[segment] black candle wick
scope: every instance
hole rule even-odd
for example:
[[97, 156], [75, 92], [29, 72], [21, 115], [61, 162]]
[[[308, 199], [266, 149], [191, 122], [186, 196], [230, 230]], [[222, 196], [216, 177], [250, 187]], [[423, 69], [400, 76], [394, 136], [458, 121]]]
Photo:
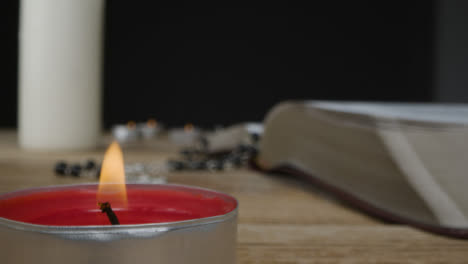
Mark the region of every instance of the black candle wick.
[[112, 211], [111, 204], [108, 202], [106, 202], [102, 203], [98, 202], [98, 205], [102, 212], [102, 213], [106, 213], [108, 217], [111, 224], [114, 225], [120, 225], [119, 221], [116, 215], [113, 210]]

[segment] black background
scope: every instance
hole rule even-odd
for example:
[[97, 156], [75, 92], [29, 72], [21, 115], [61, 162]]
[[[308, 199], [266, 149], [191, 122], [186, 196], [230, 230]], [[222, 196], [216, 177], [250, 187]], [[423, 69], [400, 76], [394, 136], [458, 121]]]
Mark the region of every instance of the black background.
[[[287, 99], [314, 99], [380, 101], [434, 101], [434, 3], [430, 1], [344, 1], [340, 3], [333, 1], [312, 1], [293, 4], [289, 2], [253, 2], [240, 6], [200, 4], [195, 1], [172, 6], [154, 1], [115, 1], [107, 1], [105, 35], [103, 118], [106, 128], [115, 122], [140, 121], [153, 117], [171, 126], [180, 125], [190, 122], [207, 127], [217, 124], [226, 125], [242, 121], [261, 121], [266, 113], [274, 104]], [[17, 55], [18, 1], [6, 0], [0, 10], [0, 49], [1, 85], [0, 126], [9, 127], [16, 126], [17, 93]]]

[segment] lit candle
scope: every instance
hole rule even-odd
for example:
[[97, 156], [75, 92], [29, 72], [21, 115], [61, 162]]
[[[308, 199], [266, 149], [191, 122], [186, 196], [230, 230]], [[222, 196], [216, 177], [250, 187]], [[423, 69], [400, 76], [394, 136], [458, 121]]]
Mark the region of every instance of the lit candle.
[[[222, 193], [205, 189], [176, 185], [151, 185], [133, 184], [125, 185], [124, 181], [123, 160], [120, 147], [114, 142], [109, 148], [103, 162], [100, 186], [93, 184], [49, 187], [24, 190], [0, 195], [0, 246], [2, 250], [2, 261], [9, 263], [19, 262], [28, 263], [114, 263], [235, 263], [237, 201], [232, 197]], [[120, 225], [111, 225], [109, 214], [102, 213], [97, 203], [110, 203]]]
[[145, 123], [141, 123], [138, 125], [138, 129], [140, 133], [141, 136], [145, 139], [150, 139], [155, 137], [160, 131], [160, 127], [156, 120], [154, 119], [150, 119]]
[[112, 134], [113, 136], [117, 141], [122, 143], [137, 140], [138, 136], [138, 133], [136, 123], [133, 121], [129, 121], [126, 125], [120, 124], [116, 125], [112, 127]]
[[200, 138], [201, 134], [199, 130], [190, 123], [189, 123], [185, 125], [183, 129], [178, 128], [170, 130], [169, 133], [169, 140], [178, 145], [185, 146], [189, 146], [195, 144], [198, 139]]

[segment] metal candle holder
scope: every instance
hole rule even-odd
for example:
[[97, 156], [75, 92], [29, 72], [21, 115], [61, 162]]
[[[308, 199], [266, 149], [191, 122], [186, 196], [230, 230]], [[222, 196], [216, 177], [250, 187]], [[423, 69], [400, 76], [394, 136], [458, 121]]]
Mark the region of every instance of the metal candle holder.
[[[232, 264], [236, 263], [237, 206], [234, 210], [223, 215], [184, 221], [149, 224], [101, 226], [52, 226], [32, 224], [10, 220], [0, 217], [0, 250], [2, 258], [2, 263], [43, 263], [52, 264], [99, 263], [103, 264], [146, 263], [197, 263], [204, 264], [215, 263]], [[1, 200], [14, 193], [0, 195]], [[39, 188], [43, 190], [51, 189], [56, 187]]]

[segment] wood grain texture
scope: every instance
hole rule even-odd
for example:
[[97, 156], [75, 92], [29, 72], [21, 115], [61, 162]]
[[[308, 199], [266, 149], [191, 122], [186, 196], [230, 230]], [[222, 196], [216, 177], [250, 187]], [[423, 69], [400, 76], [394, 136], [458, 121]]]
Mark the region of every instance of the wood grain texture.
[[[238, 233], [238, 263], [420, 263], [468, 263], [468, 241], [451, 239], [434, 235], [404, 226], [384, 224], [342, 204], [313, 187], [291, 179], [264, 174], [247, 169], [242, 169], [214, 173], [202, 171], [192, 172], [175, 172], [167, 174], [168, 182], [199, 186], [214, 189], [234, 195], [240, 202]], [[101, 160], [109, 139], [104, 140], [101, 147], [93, 151], [73, 152], [49, 152], [25, 151], [17, 148], [15, 131], [0, 131], [0, 193], [23, 188], [48, 185], [71, 184], [96, 181], [88, 178], [57, 177], [53, 172], [53, 165], [59, 160], [78, 162], [91, 158]], [[157, 162], [161, 163], [177, 154], [177, 148], [163, 138], [140, 145], [123, 146], [125, 163], [142, 162], [146, 163]]]

